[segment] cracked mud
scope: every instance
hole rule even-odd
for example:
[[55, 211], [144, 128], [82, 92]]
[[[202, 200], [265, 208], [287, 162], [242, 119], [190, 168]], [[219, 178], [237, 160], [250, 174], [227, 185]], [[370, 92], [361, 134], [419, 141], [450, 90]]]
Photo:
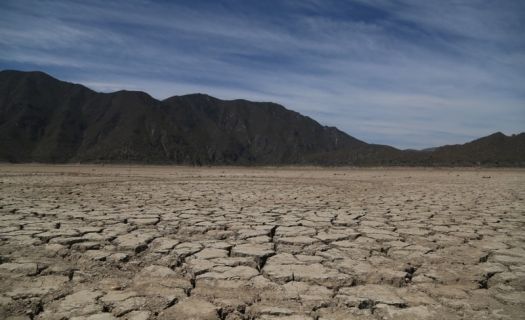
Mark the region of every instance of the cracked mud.
[[158, 319], [318, 319], [522, 319], [525, 308], [525, 170], [339, 169], [285, 168], [274, 169], [94, 166], [61, 166], [1, 165], [0, 173], [0, 318], [13, 319], [137, 320]]

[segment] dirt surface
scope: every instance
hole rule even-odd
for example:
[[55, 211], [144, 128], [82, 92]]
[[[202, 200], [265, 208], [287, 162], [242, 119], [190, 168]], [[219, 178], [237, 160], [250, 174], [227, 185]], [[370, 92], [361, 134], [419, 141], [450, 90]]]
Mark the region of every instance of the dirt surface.
[[523, 319], [525, 310], [525, 170], [426, 169], [206, 168], [168, 167], [0, 165], [0, 319], [144, 319], [467, 319]]

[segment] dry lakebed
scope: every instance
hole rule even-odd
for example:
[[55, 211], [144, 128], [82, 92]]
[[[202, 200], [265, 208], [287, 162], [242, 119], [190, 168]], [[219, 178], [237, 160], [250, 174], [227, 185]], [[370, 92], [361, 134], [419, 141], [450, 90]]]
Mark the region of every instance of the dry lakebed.
[[144, 320], [153, 319], [281, 319], [285, 320], [368, 319], [524, 319], [525, 312], [525, 169], [323, 168], [303, 167], [255, 168], [223, 167], [60, 165], [4, 165], [0, 166], [0, 319]]

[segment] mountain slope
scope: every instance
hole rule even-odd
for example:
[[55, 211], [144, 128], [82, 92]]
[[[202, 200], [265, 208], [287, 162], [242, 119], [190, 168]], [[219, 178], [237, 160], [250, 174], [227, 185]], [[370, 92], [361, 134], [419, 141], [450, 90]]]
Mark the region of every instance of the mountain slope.
[[83, 122], [82, 124], [81, 110], [77, 107], [97, 94], [81, 85], [75, 85], [59, 81], [41, 72], [30, 72], [26, 73], [10, 71], [1, 71], [0, 76], [0, 158], [12, 161], [65, 161], [75, 155], [78, 146], [82, 138]]
[[176, 96], [160, 101], [143, 92], [121, 91], [110, 93], [98, 93], [80, 85], [61, 81], [41, 72], [6, 71], [0, 71], [0, 161], [21, 162], [105, 162], [203, 164], [310, 164], [333, 165], [420, 165], [429, 166], [478, 165], [525, 166], [525, 133], [509, 137], [499, 133], [461, 145], [446, 146], [420, 151], [403, 151], [387, 146], [368, 144], [352, 137], [334, 127], [323, 126], [310, 118], [273, 103], [238, 100], [224, 101], [202, 94]]
[[507, 136], [500, 132], [491, 135], [460, 145], [449, 145], [436, 148], [429, 152], [420, 152], [418, 155], [422, 164], [467, 166], [474, 165], [514, 166], [525, 166], [525, 132], [517, 135]]
[[224, 101], [200, 94], [173, 97], [163, 101], [159, 101], [142, 92], [122, 91], [111, 93], [97, 93], [80, 85], [63, 82], [39, 72], [1, 71], [0, 76], [0, 159], [19, 162], [33, 161], [48, 162], [91, 161], [181, 163], [202, 164], [251, 164], [312, 163], [313, 157], [342, 149], [352, 150], [376, 148], [354, 138], [334, 128], [322, 126], [313, 120], [273, 103], [259, 103], [242, 100]]

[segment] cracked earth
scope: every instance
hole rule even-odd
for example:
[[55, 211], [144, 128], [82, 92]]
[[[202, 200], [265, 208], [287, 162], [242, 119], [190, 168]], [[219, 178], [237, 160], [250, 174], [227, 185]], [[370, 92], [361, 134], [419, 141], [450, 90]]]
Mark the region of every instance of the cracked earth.
[[525, 170], [400, 169], [228, 168], [0, 165], [0, 319], [144, 320], [151, 319], [289, 319], [523, 319], [525, 310]]

